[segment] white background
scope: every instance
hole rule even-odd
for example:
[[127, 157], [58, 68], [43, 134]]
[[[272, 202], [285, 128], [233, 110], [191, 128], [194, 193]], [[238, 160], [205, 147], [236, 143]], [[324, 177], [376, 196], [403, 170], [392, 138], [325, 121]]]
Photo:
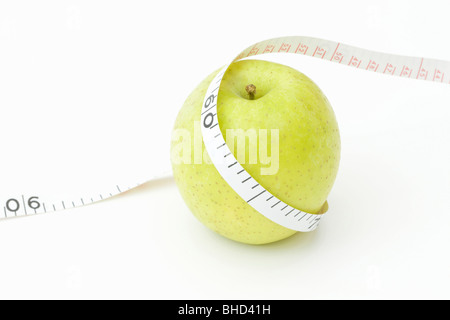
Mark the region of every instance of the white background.
[[[333, 106], [341, 129], [342, 159], [338, 177], [329, 198], [330, 212], [316, 232], [296, 235], [284, 241], [264, 246], [252, 246], [235, 243], [209, 231], [190, 214], [171, 178], [151, 182], [109, 200], [84, 207], [29, 217], [0, 220], [0, 298], [93, 299], [450, 299], [450, 167], [450, 86], [388, 77], [304, 57], [274, 54], [266, 59], [288, 64], [307, 74], [323, 89]], [[0, 9], [0, 199], [21, 194], [29, 195], [94, 193], [99, 185], [114, 185], [125, 180], [131, 184], [170, 168], [168, 158], [171, 125], [185, 98], [201, 80], [255, 42], [275, 37], [297, 35], [323, 38], [378, 51], [450, 60], [448, 1], [222, 1], [2, 1]]]

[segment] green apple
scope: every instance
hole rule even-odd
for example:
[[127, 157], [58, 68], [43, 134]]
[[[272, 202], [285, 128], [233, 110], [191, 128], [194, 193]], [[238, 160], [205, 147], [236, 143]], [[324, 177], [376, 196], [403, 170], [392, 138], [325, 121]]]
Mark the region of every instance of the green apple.
[[[240, 163], [257, 182], [271, 193], [294, 208], [314, 214], [320, 214], [327, 210], [327, 198], [337, 175], [340, 157], [340, 139], [338, 125], [330, 103], [317, 85], [306, 76], [298, 71], [287, 66], [262, 60], [242, 60], [232, 64], [224, 76], [219, 90], [217, 110], [221, 132], [226, 138], [227, 130], [236, 129], [256, 129], [279, 130], [278, 151], [278, 163], [271, 175], [261, 169], [268, 166], [262, 163]], [[207, 77], [188, 97], [179, 113], [175, 123], [171, 146], [173, 174], [181, 194], [187, 205], [198, 220], [214, 231], [232, 240], [250, 244], [264, 244], [277, 241], [293, 235], [296, 231], [284, 227], [270, 220], [255, 210], [234, 191], [220, 175], [208, 157], [198, 129], [203, 103], [207, 88], [218, 70]], [[231, 151], [238, 160], [236, 148], [232, 147]], [[183, 141], [188, 148], [179, 148]], [[246, 157], [250, 157], [248, 147]]]

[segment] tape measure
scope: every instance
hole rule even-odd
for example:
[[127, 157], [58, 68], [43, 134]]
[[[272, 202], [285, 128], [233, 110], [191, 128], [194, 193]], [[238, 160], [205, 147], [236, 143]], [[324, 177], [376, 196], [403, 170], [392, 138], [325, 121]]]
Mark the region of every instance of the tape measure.
[[218, 90], [222, 79], [230, 64], [241, 59], [257, 55], [276, 52], [291, 53], [305, 55], [342, 64], [356, 68], [384, 74], [430, 81], [450, 83], [450, 62], [418, 58], [398, 56], [374, 52], [330, 41], [306, 37], [286, 37], [273, 39], [257, 43], [243, 51], [228, 65], [223, 68], [210, 84], [205, 97], [201, 117], [202, 133], [206, 149], [214, 165], [224, 179], [249, 205], [269, 219], [287, 228], [303, 232], [315, 230], [324, 214], [311, 214], [290, 206], [272, 194], [262, 186], [258, 184], [257, 188], [252, 187], [257, 183], [251, 176], [238, 162], [226, 144], [220, 129], [217, 114], [217, 104]]
[[[308, 56], [341, 64], [351, 67], [377, 73], [406, 78], [450, 84], [450, 62], [446, 61], [388, 54], [363, 49], [336, 42], [310, 37], [282, 37], [259, 42], [249, 47], [242, 52], [218, 73], [216, 77], [212, 80], [205, 96], [201, 115], [202, 133], [206, 149], [214, 165], [223, 178], [236, 192], [243, 199], [256, 210], [271, 220], [283, 226], [297, 231], [308, 232], [316, 229], [324, 214], [311, 214], [293, 207], [274, 196], [262, 186], [258, 184], [256, 188], [254, 179], [238, 162], [229, 149], [221, 132], [217, 115], [217, 101], [220, 84], [225, 73], [231, 63], [248, 57], [270, 53], [290, 53]], [[44, 195], [37, 190], [31, 193], [8, 196], [0, 195], [0, 205], [3, 209], [0, 219], [63, 210], [82, 206], [104, 200], [134, 188], [152, 180], [170, 176], [170, 172], [163, 172], [150, 177], [146, 177], [137, 182], [122, 184], [112, 184], [97, 190], [93, 193], [76, 196]]]

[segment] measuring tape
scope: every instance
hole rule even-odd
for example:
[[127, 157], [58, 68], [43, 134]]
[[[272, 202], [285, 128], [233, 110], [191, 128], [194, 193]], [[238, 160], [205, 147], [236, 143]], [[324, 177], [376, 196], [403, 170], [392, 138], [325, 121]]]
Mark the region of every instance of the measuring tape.
[[[218, 73], [216, 77], [212, 80], [205, 97], [201, 115], [202, 131], [203, 138], [206, 149], [214, 165], [223, 178], [236, 192], [243, 199], [256, 210], [273, 221], [283, 226], [294, 230], [306, 232], [315, 230], [324, 214], [311, 214], [290, 206], [273, 195], [262, 186], [254, 187], [253, 178], [238, 162], [229, 149], [221, 133], [217, 116], [217, 101], [220, 84], [225, 73], [231, 63], [248, 57], [269, 53], [290, 53], [308, 56], [337, 63], [364, 70], [394, 76], [450, 84], [450, 62], [440, 60], [401, 56], [371, 51], [331, 41], [308, 37], [282, 37], [259, 42], [249, 47], [242, 52]], [[104, 200], [139, 186], [150, 181], [170, 176], [172, 174], [168, 171], [152, 176], [143, 178], [139, 181], [107, 185], [100, 188], [93, 193], [81, 195], [63, 195], [42, 194], [38, 191], [31, 193], [8, 196], [0, 195], [0, 207], [3, 211], [0, 215], [0, 219], [21, 216], [57, 211], [78, 207]]]
[[278, 224], [290, 229], [303, 232], [314, 231], [317, 227], [324, 214], [311, 214], [290, 206], [272, 194], [260, 184], [256, 189], [251, 181], [258, 183], [251, 176], [238, 162], [226, 144], [220, 129], [217, 113], [217, 100], [219, 87], [223, 77], [230, 64], [241, 59], [262, 54], [278, 52], [306, 55], [374, 72], [409, 78], [439, 82], [443, 83], [446, 73], [448, 79], [446, 83], [450, 83], [450, 62], [392, 55], [374, 52], [334, 42], [308, 37], [283, 37], [257, 43], [243, 51], [229, 64], [222, 69], [209, 85], [204, 101], [201, 117], [202, 131], [205, 147], [214, 165], [223, 178], [240, 197], [261, 214]]

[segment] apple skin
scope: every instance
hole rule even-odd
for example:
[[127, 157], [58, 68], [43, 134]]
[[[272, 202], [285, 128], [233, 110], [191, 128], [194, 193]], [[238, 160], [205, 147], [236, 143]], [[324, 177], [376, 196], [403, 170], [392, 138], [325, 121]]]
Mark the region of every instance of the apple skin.
[[[338, 125], [330, 103], [317, 85], [299, 71], [283, 65], [261, 60], [242, 60], [232, 64], [224, 75], [219, 92], [218, 101], [218, 110], [219, 124], [224, 138], [228, 129], [279, 129], [279, 171], [274, 175], [261, 175], [261, 164], [241, 164], [258, 183], [281, 200], [293, 207], [312, 214], [322, 213], [327, 204], [326, 200], [335, 180], [338, 171], [340, 156], [340, 139]], [[190, 164], [172, 162], [173, 174], [180, 192], [187, 205], [198, 220], [212, 230], [230, 239], [247, 244], [264, 244], [274, 242], [291, 236], [297, 232], [274, 223], [255, 210], [234, 191], [221, 176], [210, 162], [203, 143], [202, 147], [206, 161], [201, 164], [194, 164], [194, 150]], [[199, 122], [205, 94], [210, 83], [218, 71], [214, 71], [188, 97], [178, 115], [173, 130], [182, 129], [189, 131], [194, 137], [194, 122]], [[245, 90], [247, 84], [253, 84], [257, 87], [254, 99], [250, 100]], [[177, 139], [172, 139], [171, 149], [181, 142]], [[231, 150], [235, 156], [237, 151]]]

